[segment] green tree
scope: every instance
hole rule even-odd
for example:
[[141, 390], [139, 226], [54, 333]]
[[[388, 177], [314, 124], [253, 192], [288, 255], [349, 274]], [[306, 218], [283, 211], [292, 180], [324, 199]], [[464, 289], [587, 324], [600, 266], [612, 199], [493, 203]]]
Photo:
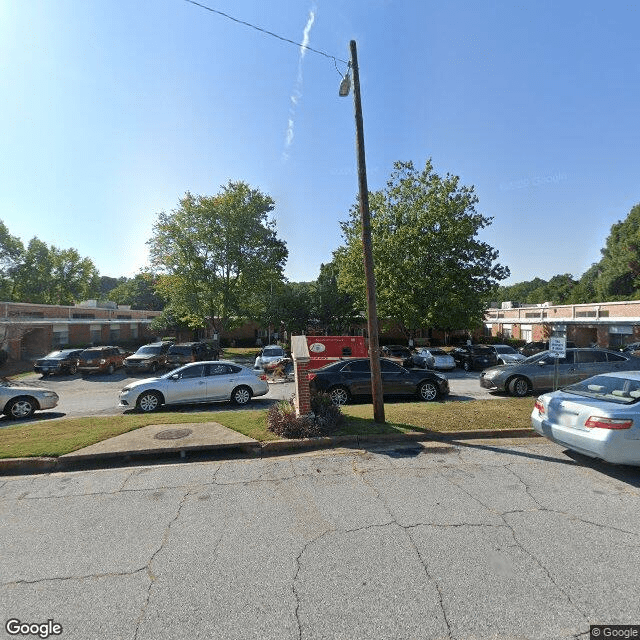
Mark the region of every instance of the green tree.
[[[482, 320], [488, 295], [499, 281], [509, 276], [509, 269], [497, 263], [498, 252], [486, 243], [478, 240], [477, 233], [490, 224], [492, 219], [477, 213], [475, 206], [478, 201], [473, 188], [460, 185], [458, 177], [447, 174], [444, 178], [435, 173], [430, 159], [422, 171], [416, 170], [412, 162], [397, 162], [385, 189], [370, 194], [370, 208], [378, 308], [378, 317], [395, 322], [409, 338], [420, 328], [429, 326], [447, 329], [477, 326]], [[361, 226], [358, 206], [353, 206], [348, 221], [341, 223], [345, 244], [334, 253], [341, 288], [352, 295], [360, 308], [365, 309], [365, 282], [362, 255]]]
[[602, 257], [598, 265], [598, 275], [595, 281], [596, 294], [601, 301], [628, 299], [640, 299], [640, 203], [632, 208], [624, 221], [620, 221], [612, 226], [605, 246], [601, 251]]
[[313, 319], [316, 329], [328, 335], [341, 334], [349, 329], [352, 325], [362, 322], [362, 314], [357, 312], [353, 298], [350, 294], [339, 289], [338, 284], [339, 270], [333, 261], [326, 264], [321, 264], [319, 276], [313, 285], [312, 293]]
[[133, 308], [147, 310], [162, 310], [165, 305], [165, 299], [156, 293], [156, 289], [158, 282], [158, 277], [151, 273], [147, 272], [137, 273], [132, 279], [123, 278], [124, 282], [122, 282], [109, 291], [109, 299], [121, 305], [129, 305]]
[[245, 183], [229, 181], [216, 196], [195, 196], [187, 192], [174, 211], [159, 213], [149, 243], [152, 266], [162, 275], [158, 282], [158, 291], [170, 304], [177, 319], [186, 322], [191, 329], [213, 326], [218, 332], [239, 325], [244, 319], [259, 317], [263, 311], [264, 291], [272, 283], [281, 283], [288, 253], [285, 243], [276, 236], [275, 222], [268, 217], [274, 208], [273, 200]]
[[13, 281], [15, 270], [19, 264], [24, 252], [24, 247], [20, 239], [10, 234], [4, 222], [0, 220], [0, 299], [8, 301], [13, 300]]

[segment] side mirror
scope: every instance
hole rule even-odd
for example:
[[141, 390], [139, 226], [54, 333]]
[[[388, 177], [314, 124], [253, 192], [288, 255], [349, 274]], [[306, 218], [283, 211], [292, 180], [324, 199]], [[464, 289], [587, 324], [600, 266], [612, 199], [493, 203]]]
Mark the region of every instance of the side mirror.
[[180, 374], [176, 373], [175, 373], [171, 375], [169, 379], [176, 381], [180, 378]]

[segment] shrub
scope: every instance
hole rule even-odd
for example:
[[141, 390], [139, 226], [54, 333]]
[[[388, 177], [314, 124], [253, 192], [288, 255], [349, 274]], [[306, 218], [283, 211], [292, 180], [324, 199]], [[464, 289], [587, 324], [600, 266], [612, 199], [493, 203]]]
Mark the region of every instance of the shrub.
[[314, 415], [314, 420], [322, 433], [327, 434], [334, 431], [344, 423], [344, 417], [339, 406], [335, 405], [328, 394], [324, 393], [317, 393], [311, 395], [310, 402], [312, 411]]
[[295, 408], [292, 401], [281, 401], [270, 407], [267, 414], [267, 428], [278, 436], [286, 438], [305, 438], [316, 437], [321, 434], [319, 429], [312, 417], [306, 416], [296, 417]]

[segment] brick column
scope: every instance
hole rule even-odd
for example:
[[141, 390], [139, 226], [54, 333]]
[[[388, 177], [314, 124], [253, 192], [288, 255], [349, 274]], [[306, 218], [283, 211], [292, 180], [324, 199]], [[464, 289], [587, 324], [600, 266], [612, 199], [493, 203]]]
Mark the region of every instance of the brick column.
[[297, 416], [306, 415], [311, 412], [309, 382], [307, 372], [310, 363], [310, 359], [306, 337], [307, 336], [292, 336], [292, 355], [294, 366], [296, 395], [294, 402]]

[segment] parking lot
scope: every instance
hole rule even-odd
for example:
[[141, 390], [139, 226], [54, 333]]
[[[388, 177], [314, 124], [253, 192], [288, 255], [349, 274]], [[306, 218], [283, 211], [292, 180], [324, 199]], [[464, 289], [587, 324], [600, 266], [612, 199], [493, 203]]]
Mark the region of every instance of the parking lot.
[[[26, 385], [49, 388], [61, 396], [58, 406], [49, 413], [54, 413], [61, 417], [71, 417], [117, 415], [124, 413], [124, 409], [118, 407], [118, 396], [121, 389], [128, 383], [148, 377], [143, 374], [136, 376], [128, 375], [121, 369], [111, 375], [103, 374], [93, 374], [83, 378], [78, 374], [71, 376], [65, 375], [44, 377], [34, 373], [20, 378], [19, 382]], [[479, 373], [457, 369], [443, 374], [449, 379], [451, 391], [450, 400], [464, 400], [498, 398], [505, 397], [493, 394], [481, 388], [478, 381]], [[271, 383], [269, 395], [251, 401], [248, 407], [256, 409], [268, 407], [274, 400], [287, 399], [291, 398], [294, 392], [294, 383]], [[207, 410], [228, 410], [235, 407], [228, 403], [216, 403], [209, 405], [197, 405], [175, 408], [170, 410], [185, 412]], [[6, 425], [10, 422], [3, 416], [0, 423]]]

